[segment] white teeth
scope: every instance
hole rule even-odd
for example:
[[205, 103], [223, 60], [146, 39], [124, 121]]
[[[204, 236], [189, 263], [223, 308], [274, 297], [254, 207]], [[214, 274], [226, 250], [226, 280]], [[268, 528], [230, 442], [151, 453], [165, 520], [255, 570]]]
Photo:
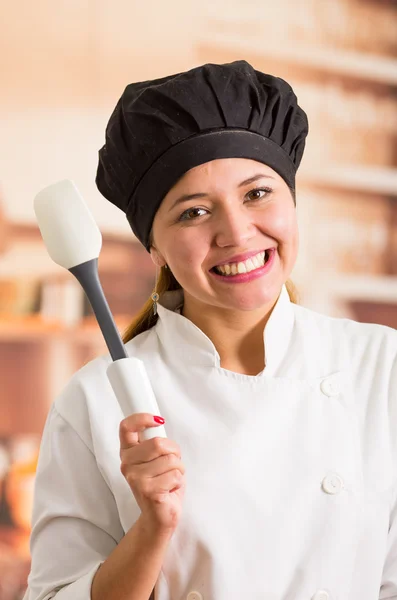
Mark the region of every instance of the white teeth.
[[265, 251], [263, 251], [245, 261], [242, 261], [238, 263], [228, 264], [216, 267], [219, 272], [224, 275], [235, 275], [238, 273], [247, 273], [263, 266], [265, 261]]
[[258, 267], [258, 264], [256, 262], [255, 257], [252, 258], [254, 259], [248, 259], [246, 262], [247, 269], [250, 271], [251, 270], [253, 270]]

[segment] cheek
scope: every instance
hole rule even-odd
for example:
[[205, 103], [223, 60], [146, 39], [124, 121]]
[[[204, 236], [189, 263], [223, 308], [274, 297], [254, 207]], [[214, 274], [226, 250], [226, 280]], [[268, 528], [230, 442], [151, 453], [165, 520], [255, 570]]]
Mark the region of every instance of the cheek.
[[298, 241], [298, 228], [296, 219], [297, 218], [293, 217], [285, 221], [283, 232], [283, 235], [285, 243], [289, 243], [295, 246]]
[[182, 270], [193, 270], [199, 268], [207, 255], [208, 251], [208, 246], [202, 231], [200, 233], [192, 228], [177, 232], [176, 232], [169, 244], [168, 255], [172, 260], [175, 269]]
[[297, 225], [295, 209], [292, 210], [288, 207], [275, 206], [272, 210], [267, 211], [263, 215], [263, 219], [261, 219], [263, 227], [270, 235], [281, 242], [287, 243], [291, 243], [295, 240], [297, 229]]

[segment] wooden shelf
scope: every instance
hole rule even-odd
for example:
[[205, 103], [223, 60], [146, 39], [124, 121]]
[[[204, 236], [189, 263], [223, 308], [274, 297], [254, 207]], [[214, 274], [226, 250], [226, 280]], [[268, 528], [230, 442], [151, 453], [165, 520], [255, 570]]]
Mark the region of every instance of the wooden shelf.
[[272, 44], [267, 47], [265, 36], [255, 36], [238, 39], [237, 35], [209, 30], [207, 34], [209, 42], [201, 42], [200, 47], [210, 47], [230, 51], [234, 55], [239, 54], [243, 56], [255, 54], [259, 57], [271, 59], [287, 63], [291, 66], [302, 67], [321, 71], [332, 75], [348, 77], [381, 84], [397, 87], [397, 60], [372, 54], [341, 50], [337, 48], [330, 48], [308, 47], [286, 44]]
[[327, 278], [327, 289], [332, 291], [332, 295], [336, 296], [338, 300], [353, 300], [392, 303], [397, 303], [397, 276], [385, 276], [347, 275], [337, 275], [339, 276]]
[[[105, 343], [98, 325], [91, 316], [81, 320], [78, 326], [71, 327], [67, 327], [58, 321], [47, 321], [36, 315], [22, 317], [0, 315], [0, 343], [5, 342], [41, 342], [55, 340], [62, 340], [84, 344], [95, 344]], [[122, 334], [132, 319], [133, 318], [123, 315], [115, 317], [116, 326]]]
[[359, 191], [366, 193], [384, 194], [390, 196], [397, 196], [397, 169], [384, 167], [373, 167], [360, 165], [319, 167], [307, 165], [302, 165], [302, 170], [297, 173], [297, 181], [299, 182], [336, 188]]
[[7, 341], [9, 342], [22, 340], [23, 341], [41, 341], [47, 338], [59, 335], [63, 330], [62, 324], [55, 322], [51, 322], [45, 321], [39, 317], [34, 315], [28, 316], [17, 316], [0, 314], [0, 341]]

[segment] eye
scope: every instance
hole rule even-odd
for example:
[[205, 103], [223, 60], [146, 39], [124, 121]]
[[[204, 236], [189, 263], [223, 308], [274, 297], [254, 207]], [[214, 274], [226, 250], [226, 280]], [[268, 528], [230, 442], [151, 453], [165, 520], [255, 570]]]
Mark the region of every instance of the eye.
[[202, 211], [206, 212], [206, 210], [198, 207], [192, 207], [183, 212], [180, 216], [178, 220], [178, 221], [191, 220], [195, 219], [202, 216], [198, 214], [197, 215], [198, 211]]
[[260, 200], [264, 198], [274, 191], [272, 190], [274, 189], [266, 187], [268, 188], [256, 188], [247, 193], [247, 197], [251, 200], [253, 201]]

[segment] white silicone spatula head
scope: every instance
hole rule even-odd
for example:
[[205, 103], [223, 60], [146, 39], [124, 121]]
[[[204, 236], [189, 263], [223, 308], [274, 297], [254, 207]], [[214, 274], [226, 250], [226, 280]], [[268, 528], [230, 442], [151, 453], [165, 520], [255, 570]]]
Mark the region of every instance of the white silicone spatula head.
[[69, 269], [93, 259], [98, 258], [102, 244], [102, 237], [99, 229], [86, 204], [72, 180], [63, 180], [45, 188], [38, 193], [34, 200], [34, 208], [40, 231], [49, 254], [53, 261], [65, 268]]

